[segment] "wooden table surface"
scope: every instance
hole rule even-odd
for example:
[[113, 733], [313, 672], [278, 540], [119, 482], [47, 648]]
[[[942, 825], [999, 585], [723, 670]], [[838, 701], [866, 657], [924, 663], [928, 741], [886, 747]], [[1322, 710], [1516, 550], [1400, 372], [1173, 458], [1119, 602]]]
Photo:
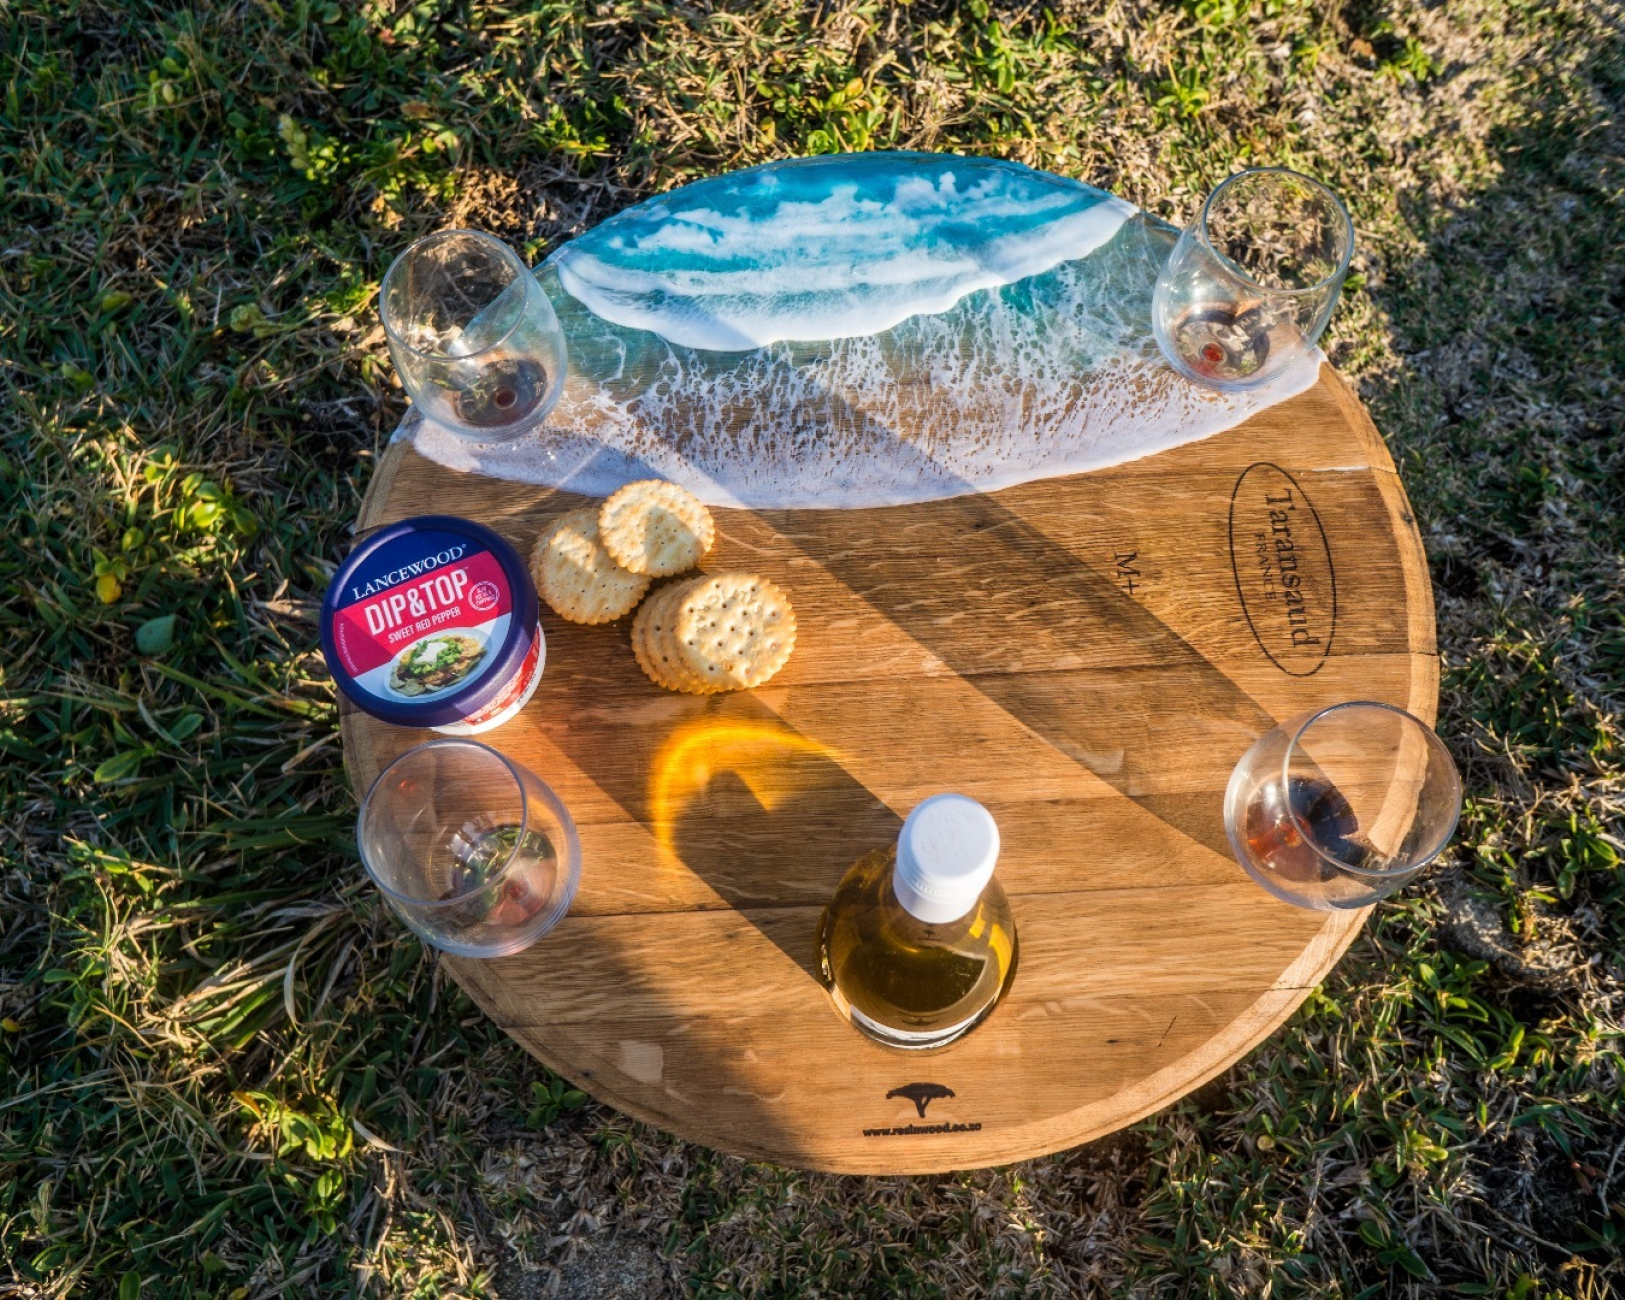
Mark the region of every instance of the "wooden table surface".
[[[941, 1171], [1024, 1159], [1101, 1136], [1163, 1107], [1230, 1065], [1275, 1030], [1331, 968], [1366, 916], [1296, 911], [1253, 885], [1227, 851], [1220, 807], [1234, 761], [1274, 721], [1348, 698], [1382, 699], [1434, 720], [1438, 673], [1430, 582], [1412, 514], [1381, 439], [1349, 389], [1327, 366], [1312, 389], [1221, 435], [1111, 469], [935, 503], [854, 511], [716, 511], [718, 541], [704, 568], [758, 570], [791, 592], [801, 625], [796, 653], [782, 674], [755, 692], [691, 698], [656, 689], [634, 664], [626, 619], [604, 628], [571, 626], [544, 609], [546, 675], [523, 715], [482, 738], [538, 773], [570, 807], [583, 841], [582, 885], [569, 917], [524, 954], [489, 962], [443, 959], [478, 1004], [547, 1065], [604, 1101], [668, 1131], [734, 1153], [817, 1169], [868, 1173]], [[841, 1021], [816, 977], [814, 938], [822, 906], [856, 857], [891, 840], [914, 803], [949, 789], [988, 805], [1004, 837], [998, 873], [1013, 902], [1022, 955], [1009, 995], [982, 1027], [950, 1048], [920, 1055], [878, 1046]], [[396, 443], [381, 462], [362, 512], [363, 529], [424, 512], [460, 514], [492, 525], [527, 553], [545, 520], [584, 501], [569, 493], [455, 473]], [[358, 792], [397, 754], [429, 736], [346, 713], [345, 756]], [[949, 1091], [922, 1106], [896, 1090], [917, 1082]]]

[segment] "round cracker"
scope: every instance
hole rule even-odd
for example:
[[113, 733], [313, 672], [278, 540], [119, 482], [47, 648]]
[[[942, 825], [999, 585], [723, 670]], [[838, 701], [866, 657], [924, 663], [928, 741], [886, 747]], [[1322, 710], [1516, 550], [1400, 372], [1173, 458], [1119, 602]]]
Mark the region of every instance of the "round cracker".
[[553, 521], [538, 539], [531, 557], [531, 570], [540, 595], [555, 612], [569, 621], [582, 624], [601, 624], [620, 618], [634, 608], [645, 594], [652, 580], [646, 575], [633, 573], [618, 565], [600, 541], [597, 508], [585, 507], [567, 512]]
[[663, 588], [650, 595], [639, 608], [634, 618], [631, 636], [633, 652], [642, 671], [656, 684], [664, 689], [672, 690], [679, 689], [662, 670], [662, 666], [651, 646], [651, 632], [660, 619], [663, 606], [670, 597], [670, 588]]
[[694, 581], [678, 600], [675, 616], [675, 633], [682, 662], [700, 679], [722, 689], [753, 688], [766, 682], [788, 662], [796, 640], [796, 618], [788, 597], [776, 584], [755, 574], [723, 574]]
[[632, 572], [654, 576], [667, 576], [690, 571], [710, 549], [715, 539], [715, 525], [707, 508], [685, 488], [660, 480], [643, 480], [623, 486], [604, 502], [599, 513], [599, 534], [606, 549], [618, 565]]
[[679, 604], [688, 589], [700, 579], [674, 586], [669, 600], [662, 605], [651, 625], [648, 644], [662, 673], [674, 684], [674, 688], [693, 694], [710, 694], [729, 689], [728, 685], [708, 680], [692, 670], [683, 655], [676, 636], [676, 615]]
[[691, 694], [708, 694], [720, 689], [706, 683], [685, 669], [678, 655], [672, 632], [674, 603], [691, 583], [679, 583], [667, 586], [654, 593], [639, 609], [632, 631], [632, 649], [641, 669], [651, 680], [664, 689]]
[[658, 686], [667, 689], [671, 689], [664, 678], [657, 673], [646, 646], [646, 634], [649, 623], [650, 611], [655, 602], [656, 597], [652, 597], [640, 606], [634, 618], [631, 631], [631, 646], [638, 666], [647, 677]]
[[651, 614], [645, 644], [655, 668], [671, 689], [693, 694], [709, 694], [727, 688], [708, 681], [690, 669], [682, 655], [675, 636], [676, 612], [680, 601], [699, 579], [669, 585], [660, 593], [664, 598]]
[[682, 687], [681, 680], [667, 668], [667, 659], [658, 646], [659, 633], [669, 620], [669, 610], [676, 584], [657, 589], [644, 603], [634, 624], [634, 635], [637, 642], [636, 650], [642, 657], [647, 675], [665, 689], [679, 691]]

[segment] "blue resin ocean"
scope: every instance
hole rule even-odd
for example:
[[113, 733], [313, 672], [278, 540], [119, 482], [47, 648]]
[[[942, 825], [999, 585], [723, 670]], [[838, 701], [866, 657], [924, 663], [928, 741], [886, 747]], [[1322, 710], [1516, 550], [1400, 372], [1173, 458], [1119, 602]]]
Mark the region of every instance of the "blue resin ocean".
[[710, 504], [763, 508], [862, 507], [935, 499], [1118, 464], [1221, 431], [1314, 383], [1319, 354], [1266, 388], [1241, 395], [1215, 393], [1178, 377], [1163, 362], [1150, 330], [1151, 289], [1178, 232], [1164, 222], [1097, 188], [1005, 161], [921, 153], [873, 153], [781, 162], [697, 182], [633, 206], [559, 248], [536, 272], [566, 332], [569, 366], [564, 396], [543, 427], [510, 443], [479, 445], [423, 421], [403, 424], [422, 453], [449, 466], [601, 496], [633, 478], [656, 476], [682, 483]]
[[1101, 191], [1019, 167], [926, 155], [869, 154], [769, 166], [701, 182], [634, 207], [561, 249], [550, 262], [566, 292], [599, 318], [694, 350], [745, 351], [784, 341], [813, 342], [882, 334], [914, 316], [943, 314], [972, 292], [1001, 288], [1086, 256], [1108, 242], [1137, 209]]

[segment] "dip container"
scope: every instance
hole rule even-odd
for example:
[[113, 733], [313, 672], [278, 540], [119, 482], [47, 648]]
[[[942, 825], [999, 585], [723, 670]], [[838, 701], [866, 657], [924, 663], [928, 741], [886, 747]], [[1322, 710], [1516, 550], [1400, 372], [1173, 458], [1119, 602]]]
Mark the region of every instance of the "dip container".
[[359, 709], [386, 722], [460, 736], [476, 735], [506, 722], [527, 703], [542, 675], [545, 653], [538, 598], [525, 562], [509, 543], [487, 527], [453, 516], [417, 516], [375, 531], [358, 546], [332, 580], [321, 613], [323, 655], [339, 689]]

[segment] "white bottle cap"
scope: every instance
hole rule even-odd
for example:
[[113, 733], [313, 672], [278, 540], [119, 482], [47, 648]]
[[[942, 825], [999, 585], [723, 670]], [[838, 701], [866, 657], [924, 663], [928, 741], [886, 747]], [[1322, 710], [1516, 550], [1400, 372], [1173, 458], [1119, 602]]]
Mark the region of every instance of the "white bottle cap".
[[946, 924], [971, 911], [992, 877], [1000, 846], [999, 830], [990, 813], [979, 803], [961, 794], [940, 794], [924, 800], [909, 813], [900, 834], [893, 888], [899, 902], [910, 914], [929, 924]]

